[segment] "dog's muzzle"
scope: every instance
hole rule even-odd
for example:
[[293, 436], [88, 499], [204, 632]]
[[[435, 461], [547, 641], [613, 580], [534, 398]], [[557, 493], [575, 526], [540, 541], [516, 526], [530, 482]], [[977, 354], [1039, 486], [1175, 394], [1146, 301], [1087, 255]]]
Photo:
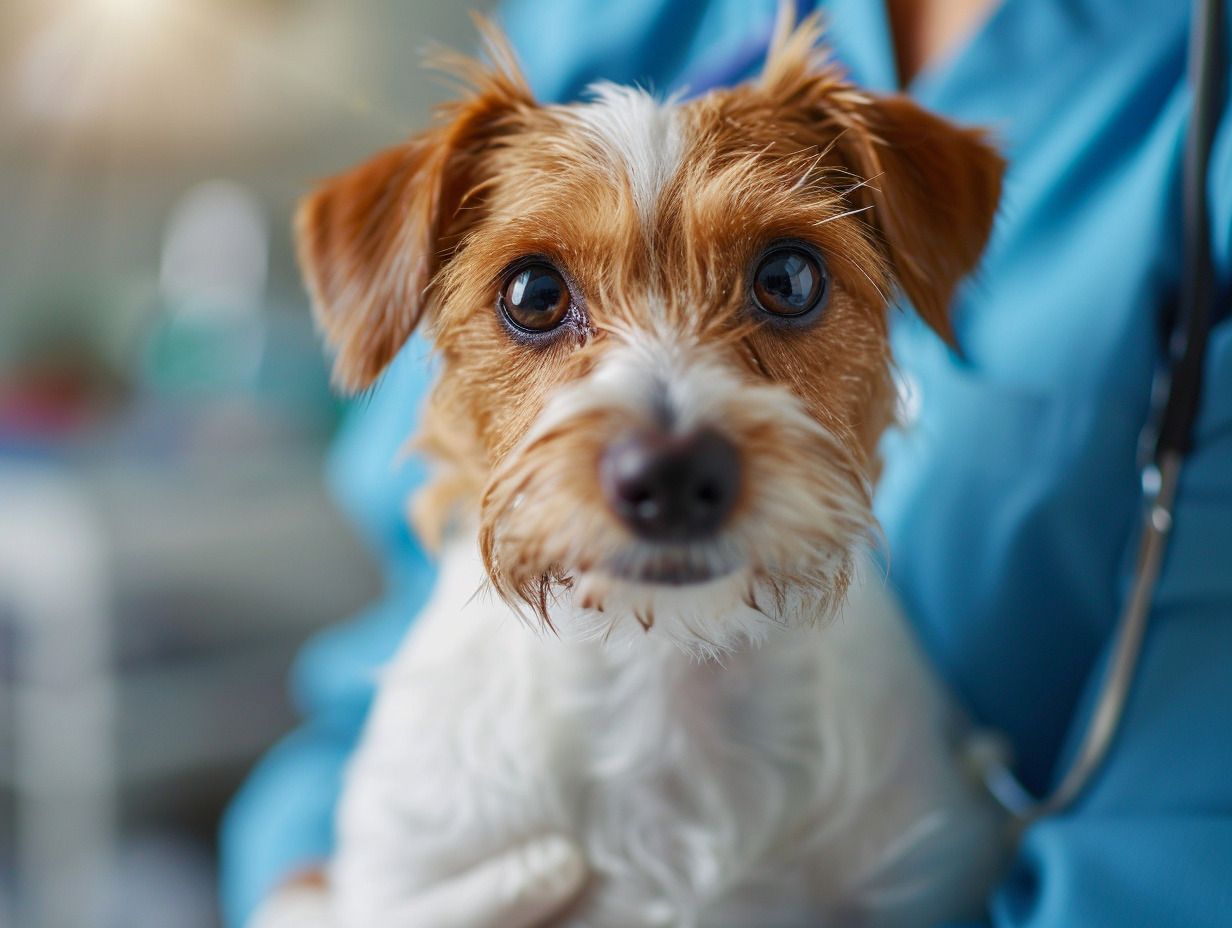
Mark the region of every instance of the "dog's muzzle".
[[712, 429], [703, 429], [681, 436], [659, 430], [641, 431], [614, 441], [604, 451], [600, 464], [600, 484], [607, 506], [634, 535], [642, 541], [666, 544], [706, 541], [713, 538], [732, 515], [741, 487], [740, 456], [732, 443]]

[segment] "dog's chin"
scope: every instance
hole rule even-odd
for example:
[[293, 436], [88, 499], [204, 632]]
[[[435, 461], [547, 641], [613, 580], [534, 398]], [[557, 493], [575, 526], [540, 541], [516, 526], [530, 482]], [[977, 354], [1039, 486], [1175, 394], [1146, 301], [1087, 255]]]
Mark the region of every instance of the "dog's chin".
[[658, 642], [668, 643], [700, 657], [715, 657], [759, 642], [783, 630], [826, 622], [846, 588], [846, 571], [840, 563], [814, 564], [804, 573], [772, 570], [730, 553], [730, 557], [664, 557], [660, 551], [658, 557], [614, 560], [570, 572], [569, 590], [553, 617], [553, 627], [568, 638], [597, 641], [612, 647]]

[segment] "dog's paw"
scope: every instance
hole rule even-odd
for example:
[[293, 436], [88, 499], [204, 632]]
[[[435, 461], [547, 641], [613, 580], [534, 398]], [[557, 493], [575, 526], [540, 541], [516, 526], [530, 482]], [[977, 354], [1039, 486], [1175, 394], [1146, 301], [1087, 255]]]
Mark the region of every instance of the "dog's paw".
[[582, 850], [571, 840], [559, 835], [547, 835], [527, 842], [488, 860], [448, 882], [435, 887], [418, 900], [419, 913], [415, 919], [406, 922], [406, 928], [486, 928], [536, 928], [558, 914], [578, 896], [588, 876], [588, 869]]
[[[377, 883], [338, 885], [336, 897], [338, 928], [540, 928], [559, 916], [581, 893], [589, 872], [582, 850], [572, 840], [560, 835], [548, 834], [525, 841], [444, 880], [429, 885], [403, 886]], [[318, 928], [316, 922], [293, 926], [280, 923], [252, 928]], [[384, 872], [400, 873], [397, 866]], [[368, 878], [377, 871], [366, 869]]]
[[337, 928], [328, 892], [323, 884], [295, 883], [277, 890], [261, 905], [247, 923], [247, 928]]

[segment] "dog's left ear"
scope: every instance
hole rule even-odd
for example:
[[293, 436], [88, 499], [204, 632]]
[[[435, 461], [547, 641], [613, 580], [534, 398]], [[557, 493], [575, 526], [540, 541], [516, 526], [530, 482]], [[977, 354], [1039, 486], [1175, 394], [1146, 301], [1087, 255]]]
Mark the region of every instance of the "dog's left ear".
[[333, 381], [346, 392], [369, 387], [394, 357], [423, 316], [435, 275], [481, 212], [486, 161], [503, 136], [518, 129], [518, 116], [536, 106], [506, 41], [489, 22], [475, 18], [484, 35], [489, 64], [457, 56], [440, 56], [438, 63], [474, 88], [464, 98], [439, 110], [439, 124], [325, 182], [300, 204], [295, 225], [299, 263], [311, 296], [316, 320], [334, 354]]
[[961, 128], [926, 111], [904, 96], [877, 97], [859, 107], [860, 121], [840, 137], [839, 144], [865, 182], [859, 192], [871, 202], [870, 220], [881, 233], [898, 283], [920, 317], [950, 345], [957, 347], [949, 311], [958, 283], [976, 267], [990, 236], [1000, 197], [1004, 161], [981, 130]]
[[817, 12], [795, 24], [793, 3], [783, 2], [759, 87], [779, 112], [796, 112], [803, 125], [827, 130], [849, 168], [859, 176], [851, 194], [857, 205], [871, 207], [865, 214], [883, 240], [887, 258], [901, 288], [923, 320], [949, 344], [956, 347], [949, 309], [958, 283], [976, 267], [991, 232], [998, 204], [1005, 163], [982, 130], [961, 128], [919, 107], [906, 96], [870, 96], [849, 83], [832, 62], [823, 41], [822, 17]]

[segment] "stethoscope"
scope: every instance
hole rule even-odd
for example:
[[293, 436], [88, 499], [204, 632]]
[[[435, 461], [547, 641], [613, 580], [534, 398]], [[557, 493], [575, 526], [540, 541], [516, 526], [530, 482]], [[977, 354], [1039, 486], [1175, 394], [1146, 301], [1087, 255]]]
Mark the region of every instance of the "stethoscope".
[[990, 790], [1011, 814], [1016, 830], [1068, 808], [1083, 792], [1103, 764], [1115, 739], [1134, 680], [1152, 604], [1173, 523], [1173, 512], [1184, 456], [1189, 452], [1200, 404], [1208, 335], [1219, 320], [1218, 293], [1212, 257], [1206, 192], [1210, 153], [1221, 112], [1226, 70], [1224, 0], [1194, 0], [1188, 57], [1193, 104], [1185, 145], [1183, 168], [1184, 253], [1178, 311], [1168, 330], [1163, 359], [1154, 379], [1150, 414], [1139, 443], [1143, 511], [1137, 562], [1128, 597], [1117, 622], [1110, 654], [1087, 726], [1074, 757], [1053, 791], [1038, 801], [1023, 788], [1006, 765], [992, 764], [984, 775]]
[[[1193, 0], [1188, 66], [1194, 101], [1184, 149], [1183, 178], [1184, 255], [1178, 311], [1167, 330], [1167, 339], [1152, 389], [1151, 410], [1139, 444], [1143, 512], [1137, 561], [1129, 594], [1116, 625], [1109, 659], [1080, 746], [1058, 784], [1044, 799], [1036, 799], [1019, 782], [1006, 762], [988, 760], [981, 774], [991, 793], [1009, 812], [1015, 837], [1029, 824], [1067, 808], [1081, 795], [1105, 760], [1119, 728], [1133, 683], [1173, 522], [1173, 512], [1183, 460], [1190, 449], [1200, 403], [1208, 335], [1219, 319], [1206, 196], [1209, 155], [1222, 109], [1223, 81], [1227, 72], [1223, 0]], [[743, 80], [763, 59], [768, 38], [757, 35], [719, 63], [691, 74], [684, 84], [689, 95]], [[795, 0], [797, 22], [817, 6], [812, 0]]]

